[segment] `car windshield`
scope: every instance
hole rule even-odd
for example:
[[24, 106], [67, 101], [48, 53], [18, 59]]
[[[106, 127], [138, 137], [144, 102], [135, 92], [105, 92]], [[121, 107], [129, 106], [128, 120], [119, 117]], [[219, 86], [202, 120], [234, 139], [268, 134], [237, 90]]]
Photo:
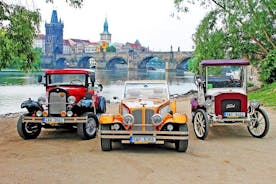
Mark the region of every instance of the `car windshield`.
[[62, 85], [78, 85], [83, 86], [85, 85], [86, 75], [84, 74], [52, 74], [48, 76], [48, 84], [49, 86]]
[[236, 87], [238, 88], [243, 87], [244, 74], [244, 70], [243, 66], [209, 66], [208, 68], [207, 66], [208, 79], [207, 77], [208, 81], [207, 87], [208, 89], [213, 88], [219, 88]]
[[125, 99], [132, 98], [163, 98], [167, 99], [168, 97], [168, 91], [166, 83], [126, 83], [125, 88], [124, 97]]

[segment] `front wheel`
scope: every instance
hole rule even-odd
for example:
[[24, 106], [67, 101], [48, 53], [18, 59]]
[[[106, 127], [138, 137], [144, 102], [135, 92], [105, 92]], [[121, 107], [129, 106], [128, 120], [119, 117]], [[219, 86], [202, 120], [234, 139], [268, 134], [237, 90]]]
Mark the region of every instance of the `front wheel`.
[[[186, 152], [186, 151], [188, 147], [188, 140], [177, 140], [175, 143], [175, 149], [179, 152]], [[188, 128], [187, 124], [183, 124], [185, 125], [179, 125], [179, 131], [182, 132], [188, 132]]]
[[20, 136], [21, 137], [26, 140], [27, 139], [33, 139], [37, 138], [41, 131], [41, 124], [37, 123], [25, 123], [22, 121], [23, 117], [23, 115], [21, 115], [18, 120], [17, 125], [17, 129], [18, 133]]
[[87, 116], [88, 118], [86, 123], [79, 123], [77, 126], [77, 131], [80, 138], [84, 140], [88, 140], [96, 137], [97, 132], [98, 122], [97, 116], [96, 116], [93, 114], [88, 114]]
[[203, 140], [207, 137], [209, 129], [208, 118], [205, 111], [201, 109], [197, 109], [194, 114], [193, 121], [193, 127], [195, 134], [197, 138]]
[[[102, 151], [111, 151], [112, 149], [112, 143], [111, 139], [101, 138], [101, 147]], [[110, 125], [101, 125], [101, 130], [109, 130], [111, 129]]]
[[250, 122], [247, 128], [249, 132], [253, 137], [260, 138], [264, 137], [268, 132], [270, 124], [269, 121], [267, 114], [262, 108], [256, 108], [254, 112], [250, 117]]

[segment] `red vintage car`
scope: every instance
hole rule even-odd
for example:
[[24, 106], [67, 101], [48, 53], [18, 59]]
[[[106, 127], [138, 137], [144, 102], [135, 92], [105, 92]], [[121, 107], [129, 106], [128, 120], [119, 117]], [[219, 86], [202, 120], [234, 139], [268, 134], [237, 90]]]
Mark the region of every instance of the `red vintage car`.
[[198, 138], [203, 140], [208, 136], [209, 126], [232, 125], [242, 124], [247, 126], [249, 132], [253, 137], [262, 138], [268, 133], [269, 127], [269, 119], [266, 113], [259, 103], [255, 100], [251, 101], [248, 106], [247, 87], [247, 73], [246, 66], [250, 64], [246, 59], [234, 60], [227, 60], [204, 60], [200, 63], [200, 67], [204, 77], [196, 77], [195, 82], [198, 90], [197, 97], [192, 99], [191, 101], [193, 120], [193, 127], [195, 134]]
[[21, 108], [25, 108], [29, 111], [20, 117], [17, 124], [17, 129], [20, 136], [24, 139], [35, 139], [40, 133], [42, 127], [47, 128], [72, 128], [76, 127], [79, 135], [82, 139], [90, 139], [95, 137], [97, 132], [98, 122], [97, 114], [104, 113], [106, 109], [105, 98], [99, 95], [99, 91], [103, 88], [100, 84], [95, 86], [95, 74], [93, 70], [79, 69], [64, 69], [60, 70], [46, 70], [44, 76], [39, 76], [38, 82], [43, 83], [46, 88], [46, 97], [41, 97], [36, 101], [30, 99], [21, 103]]

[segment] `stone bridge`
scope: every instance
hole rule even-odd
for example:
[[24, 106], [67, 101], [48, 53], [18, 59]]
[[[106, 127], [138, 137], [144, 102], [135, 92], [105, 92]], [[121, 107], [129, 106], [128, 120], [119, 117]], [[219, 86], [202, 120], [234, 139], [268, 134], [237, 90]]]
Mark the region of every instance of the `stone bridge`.
[[77, 67], [82, 68], [87, 68], [91, 67], [91, 61], [93, 61], [97, 68], [112, 69], [116, 65], [115, 69], [119, 67], [131, 69], [145, 69], [147, 63], [153, 58], [160, 58], [164, 63], [166, 71], [167, 70], [183, 69], [184, 66], [192, 55], [192, 52], [188, 52], [182, 51], [184, 52], [143, 52], [139, 53], [133, 52], [128, 52], [120, 53], [122, 52], [111, 53], [99, 52], [101, 53], [84, 54], [72, 55], [74, 54], [68, 55], [57, 55], [55, 60], [54, 67], [66, 61], [77, 61]]

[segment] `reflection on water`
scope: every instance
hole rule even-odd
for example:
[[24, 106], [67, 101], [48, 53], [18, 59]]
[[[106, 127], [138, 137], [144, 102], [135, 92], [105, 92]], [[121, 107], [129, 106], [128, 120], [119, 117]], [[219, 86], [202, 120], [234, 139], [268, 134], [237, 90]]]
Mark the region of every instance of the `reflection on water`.
[[[148, 71], [150, 72], [135, 70], [128, 71], [126, 70], [117, 70], [113, 71], [107, 70], [96, 70], [96, 80], [100, 81], [104, 86], [102, 94], [106, 99], [111, 100], [115, 96], [121, 98], [123, 89], [124, 81], [129, 80], [167, 80], [169, 85], [171, 94], [182, 94], [186, 93], [192, 89], [197, 89], [193, 83], [193, 73], [184, 72], [180, 73], [172, 72], [166, 72]], [[39, 97], [45, 95], [45, 90], [43, 85], [38, 84], [37, 80], [37, 76], [44, 73], [42, 72], [36, 72], [28, 74], [21, 72], [0, 72], [0, 114], [19, 112], [24, 110], [20, 109], [20, 105], [22, 101], [26, 100], [30, 97], [35, 100]]]

